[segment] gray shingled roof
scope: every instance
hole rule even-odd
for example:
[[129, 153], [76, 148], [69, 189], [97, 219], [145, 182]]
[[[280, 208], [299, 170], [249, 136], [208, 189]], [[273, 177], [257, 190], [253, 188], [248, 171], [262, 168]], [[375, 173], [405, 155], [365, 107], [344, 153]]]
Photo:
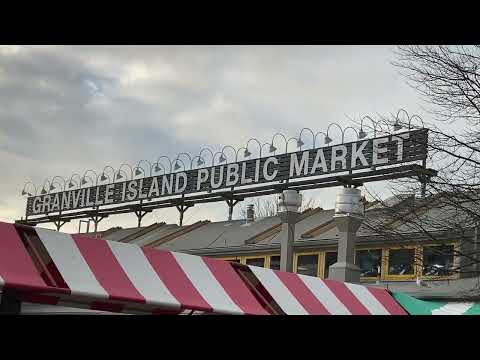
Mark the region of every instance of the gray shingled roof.
[[193, 230], [179, 236], [161, 245], [157, 248], [174, 251], [178, 251], [203, 248], [207, 248], [221, 237], [224, 233], [229, 231], [233, 227], [238, 227], [246, 222], [243, 220], [236, 220], [232, 221], [225, 221], [221, 222], [207, 223]]
[[151, 243], [182, 228], [175, 224], [165, 224], [161, 226], [140, 236], [134, 239], [129, 243], [135, 244], [141, 246]]
[[112, 233], [106, 235], [102, 237], [104, 239], [114, 241], [122, 241], [120, 240], [139, 231], [143, 229], [142, 228], [134, 227], [136, 228], [132, 228], [120, 229]]
[[247, 223], [244, 220], [243, 223], [238, 226], [233, 227], [227, 231], [208, 247], [212, 248], [229, 246], [228, 247], [245, 245], [245, 241], [281, 223], [279, 217], [272, 216], [270, 217], [260, 218], [253, 222]]

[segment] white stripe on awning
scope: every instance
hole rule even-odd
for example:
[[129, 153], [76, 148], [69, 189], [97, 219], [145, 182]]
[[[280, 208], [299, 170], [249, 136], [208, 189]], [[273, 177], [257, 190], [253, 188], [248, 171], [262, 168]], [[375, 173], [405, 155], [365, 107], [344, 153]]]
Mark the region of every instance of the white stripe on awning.
[[35, 228], [39, 237], [59, 271], [61, 275], [74, 295], [93, 296], [108, 299], [108, 294], [95, 277], [72, 237], [68, 234], [41, 228]]
[[361, 285], [349, 283], [344, 283], [349, 289], [362, 304], [362, 305], [366, 307], [369, 312], [374, 315], [391, 315], [388, 311], [375, 297], [366, 287]]
[[308, 315], [308, 313], [305, 309], [292, 294], [284, 284], [272, 270], [254, 266], [249, 266], [250, 269], [284, 312], [289, 315]]
[[327, 311], [333, 315], [351, 315], [351, 313], [345, 305], [341, 302], [324, 282], [320, 279], [315, 277], [298, 274], [299, 277], [314, 295], [327, 310]]
[[468, 311], [474, 304], [475, 303], [447, 303], [447, 304], [439, 308], [432, 311], [432, 315], [461, 315]]
[[233, 314], [245, 314], [233, 301], [212, 273], [201, 257], [187, 254], [171, 252], [186, 275], [200, 294], [214, 310], [219, 312], [222, 311]]
[[171, 293], [167, 287], [159, 277], [157, 273], [152, 266], [139, 246], [132, 244], [121, 243], [113, 241], [106, 241], [118, 262], [123, 269], [133, 285], [146, 300], [148, 304], [156, 304], [164, 306], [176, 307], [180, 308], [180, 303]]

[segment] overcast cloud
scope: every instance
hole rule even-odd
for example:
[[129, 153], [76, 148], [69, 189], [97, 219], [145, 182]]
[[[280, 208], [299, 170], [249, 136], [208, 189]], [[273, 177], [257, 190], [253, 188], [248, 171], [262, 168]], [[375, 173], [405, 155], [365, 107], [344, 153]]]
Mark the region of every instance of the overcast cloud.
[[[364, 115], [387, 114], [403, 108], [423, 116], [421, 102], [416, 93], [406, 85], [390, 62], [395, 57], [390, 46], [68, 46], [0, 46], [0, 165], [3, 170], [0, 191], [0, 220], [12, 222], [24, 215], [25, 199], [19, 195], [26, 180], [32, 180], [40, 189], [44, 180], [55, 175], [69, 177], [74, 172], [83, 174], [88, 168], [100, 172], [106, 164], [117, 168], [124, 162], [134, 165], [141, 159], [155, 161], [162, 154], [172, 158], [184, 151], [196, 154], [203, 146], [211, 146], [218, 150], [224, 145], [242, 146], [251, 136], [267, 143], [276, 131], [294, 137], [302, 127], [310, 127], [316, 131], [325, 130], [329, 123], [334, 121], [346, 126], [351, 123], [347, 117], [356, 118]], [[227, 215], [226, 203], [196, 205], [185, 213], [185, 222], [190, 223], [201, 219], [224, 220]], [[178, 222], [177, 210], [161, 209], [145, 216], [143, 225], [157, 221]], [[136, 226], [136, 217], [132, 214], [113, 217], [100, 222], [100, 230], [115, 226]], [[325, 209], [333, 206], [335, 191], [317, 190], [310, 192]], [[78, 227], [78, 220], [64, 226], [63, 231], [75, 231]]]

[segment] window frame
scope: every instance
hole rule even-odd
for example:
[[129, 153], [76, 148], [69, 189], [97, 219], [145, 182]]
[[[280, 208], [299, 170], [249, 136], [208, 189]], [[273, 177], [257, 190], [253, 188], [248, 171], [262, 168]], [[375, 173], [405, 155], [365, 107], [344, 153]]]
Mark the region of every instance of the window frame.
[[[385, 257], [385, 273], [381, 272], [383, 273], [382, 279], [387, 280], [412, 280], [416, 279], [419, 274], [419, 268], [421, 272], [421, 267], [417, 262], [416, 264], [415, 258], [422, 259], [422, 255], [419, 250], [420, 246], [416, 245], [406, 245], [404, 246], [397, 246], [389, 247], [384, 249]], [[389, 269], [390, 259], [389, 260], [391, 250], [406, 250], [409, 249], [414, 249], [413, 270], [413, 274], [401, 275], [393, 275], [389, 273]]]
[[317, 250], [318, 251], [312, 251], [295, 253], [294, 256], [293, 266], [294, 272], [295, 273], [297, 274], [297, 272], [298, 256], [311, 255], [317, 255], [317, 273], [316, 277], [320, 277], [321, 273], [321, 264], [323, 263], [322, 258], [322, 252]]
[[442, 244], [434, 244], [422, 245], [420, 251], [421, 266], [420, 267], [421, 272], [420, 277], [425, 280], [442, 280], [455, 279], [459, 277], [459, 273], [453, 273], [452, 275], [442, 276], [431, 275], [429, 276], [423, 274], [424, 266], [423, 261], [424, 257], [423, 256], [423, 252], [425, 247], [436, 247], [444, 245], [447, 246], [453, 246], [453, 267], [457, 267], [459, 265], [458, 262], [459, 257], [455, 255], [459, 250], [459, 246], [460, 246], [458, 242], [449, 242]]
[[355, 255], [354, 260], [356, 265], [357, 255], [357, 251], [379, 250], [381, 251], [380, 266], [380, 276], [374, 277], [364, 277], [360, 276], [360, 281], [362, 282], [363, 281], [367, 282], [381, 280], [383, 277], [385, 273], [385, 265], [384, 267], [385, 261], [385, 251], [386, 249], [382, 247], [369, 247], [365, 248], [356, 248], [355, 251]]
[[325, 279], [325, 272], [326, 258], [326, 254], [329, 253], [337, 253], [337, 262], [338, 260], [338, 249], [336, 250], [330, 250], [322, 251], [322, 261], [321, 274], [321, 278], [324, 279]]
[[226, 261], [238, 260], [240, 263], [241, 261], [240, 257], [236, 256], [232, 256], [234, 257], [226, 257], [218, 258], [218, 259]]
[[249, 259], [263, 259], [264, 261], [264, 268], [269, 268], [270, 262], [269, 264], [269, 259], [267, 255], [253, 255], [249, 256], [244, 256], [240, 257], [240, 264], [249, 265], [245, 262]]
[[[273, 253], [275, 254], [271, 254], [267, 255], [268, 270], [269, 269], [271, 269], [271, 257], [276, 256], [280, 257], [281, 256], [278, 252], [278, 254]], [[277, 270], [275, 271], [279, 271], [281, 270]], [[272, 270], [274, 270], [273, 268]]]

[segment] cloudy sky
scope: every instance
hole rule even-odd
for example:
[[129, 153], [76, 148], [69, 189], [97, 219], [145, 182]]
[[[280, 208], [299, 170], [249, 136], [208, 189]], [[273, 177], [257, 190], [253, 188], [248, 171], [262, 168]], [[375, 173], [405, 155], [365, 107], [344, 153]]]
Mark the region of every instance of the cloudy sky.
[[[31, 179], [40, 189], [45, 178], [57, 175], [65, 177], [91, 169], [100, 172], [106, 164], [117, 168], [124, 162], [134, 165], [141, 159], [155, 161], [161, 154], [174, 158], [183, 151], [195, 154], [205, 145], [220, 150], [226, 143], [240, 148], [251, 136], [268, 143], [274, 133], [281, 132], [289, 136], [296, 136], [302, 127], [310, 127], [316, 131], [325, 130], [331, 121], [347, 126], [362, 115], [388, 114], [404, 107], [408, 112], [425, 116], [420, 98], [404, 81], [390, 63], [394, 59], [393, 46], [0, 46], [0, 166], [3, 170], [0, 191], [0, 220], [12, 222], [24, 215], [25, 201], [20, 194], [25, 182]], [[227, 217], [227, 204], [215, 203], [196, 206], [185, 213], [185, 224], [204, 219], [223, 220]], [[173, 209], [160, 209], [144, 217], [143, 225], [156, 221], [178, 222], [178, 212]], [[116, 226], [136, 226], [136, 217], [132, 214], [113, 217], [101, 222], [100, 229]], [[331, 190], [315, 190], [310, 193], [323, 208], [333, 207], [335, 192]], [[74, 221], [61, 229], [68, 232], [78, 230], [78, 221]]]

